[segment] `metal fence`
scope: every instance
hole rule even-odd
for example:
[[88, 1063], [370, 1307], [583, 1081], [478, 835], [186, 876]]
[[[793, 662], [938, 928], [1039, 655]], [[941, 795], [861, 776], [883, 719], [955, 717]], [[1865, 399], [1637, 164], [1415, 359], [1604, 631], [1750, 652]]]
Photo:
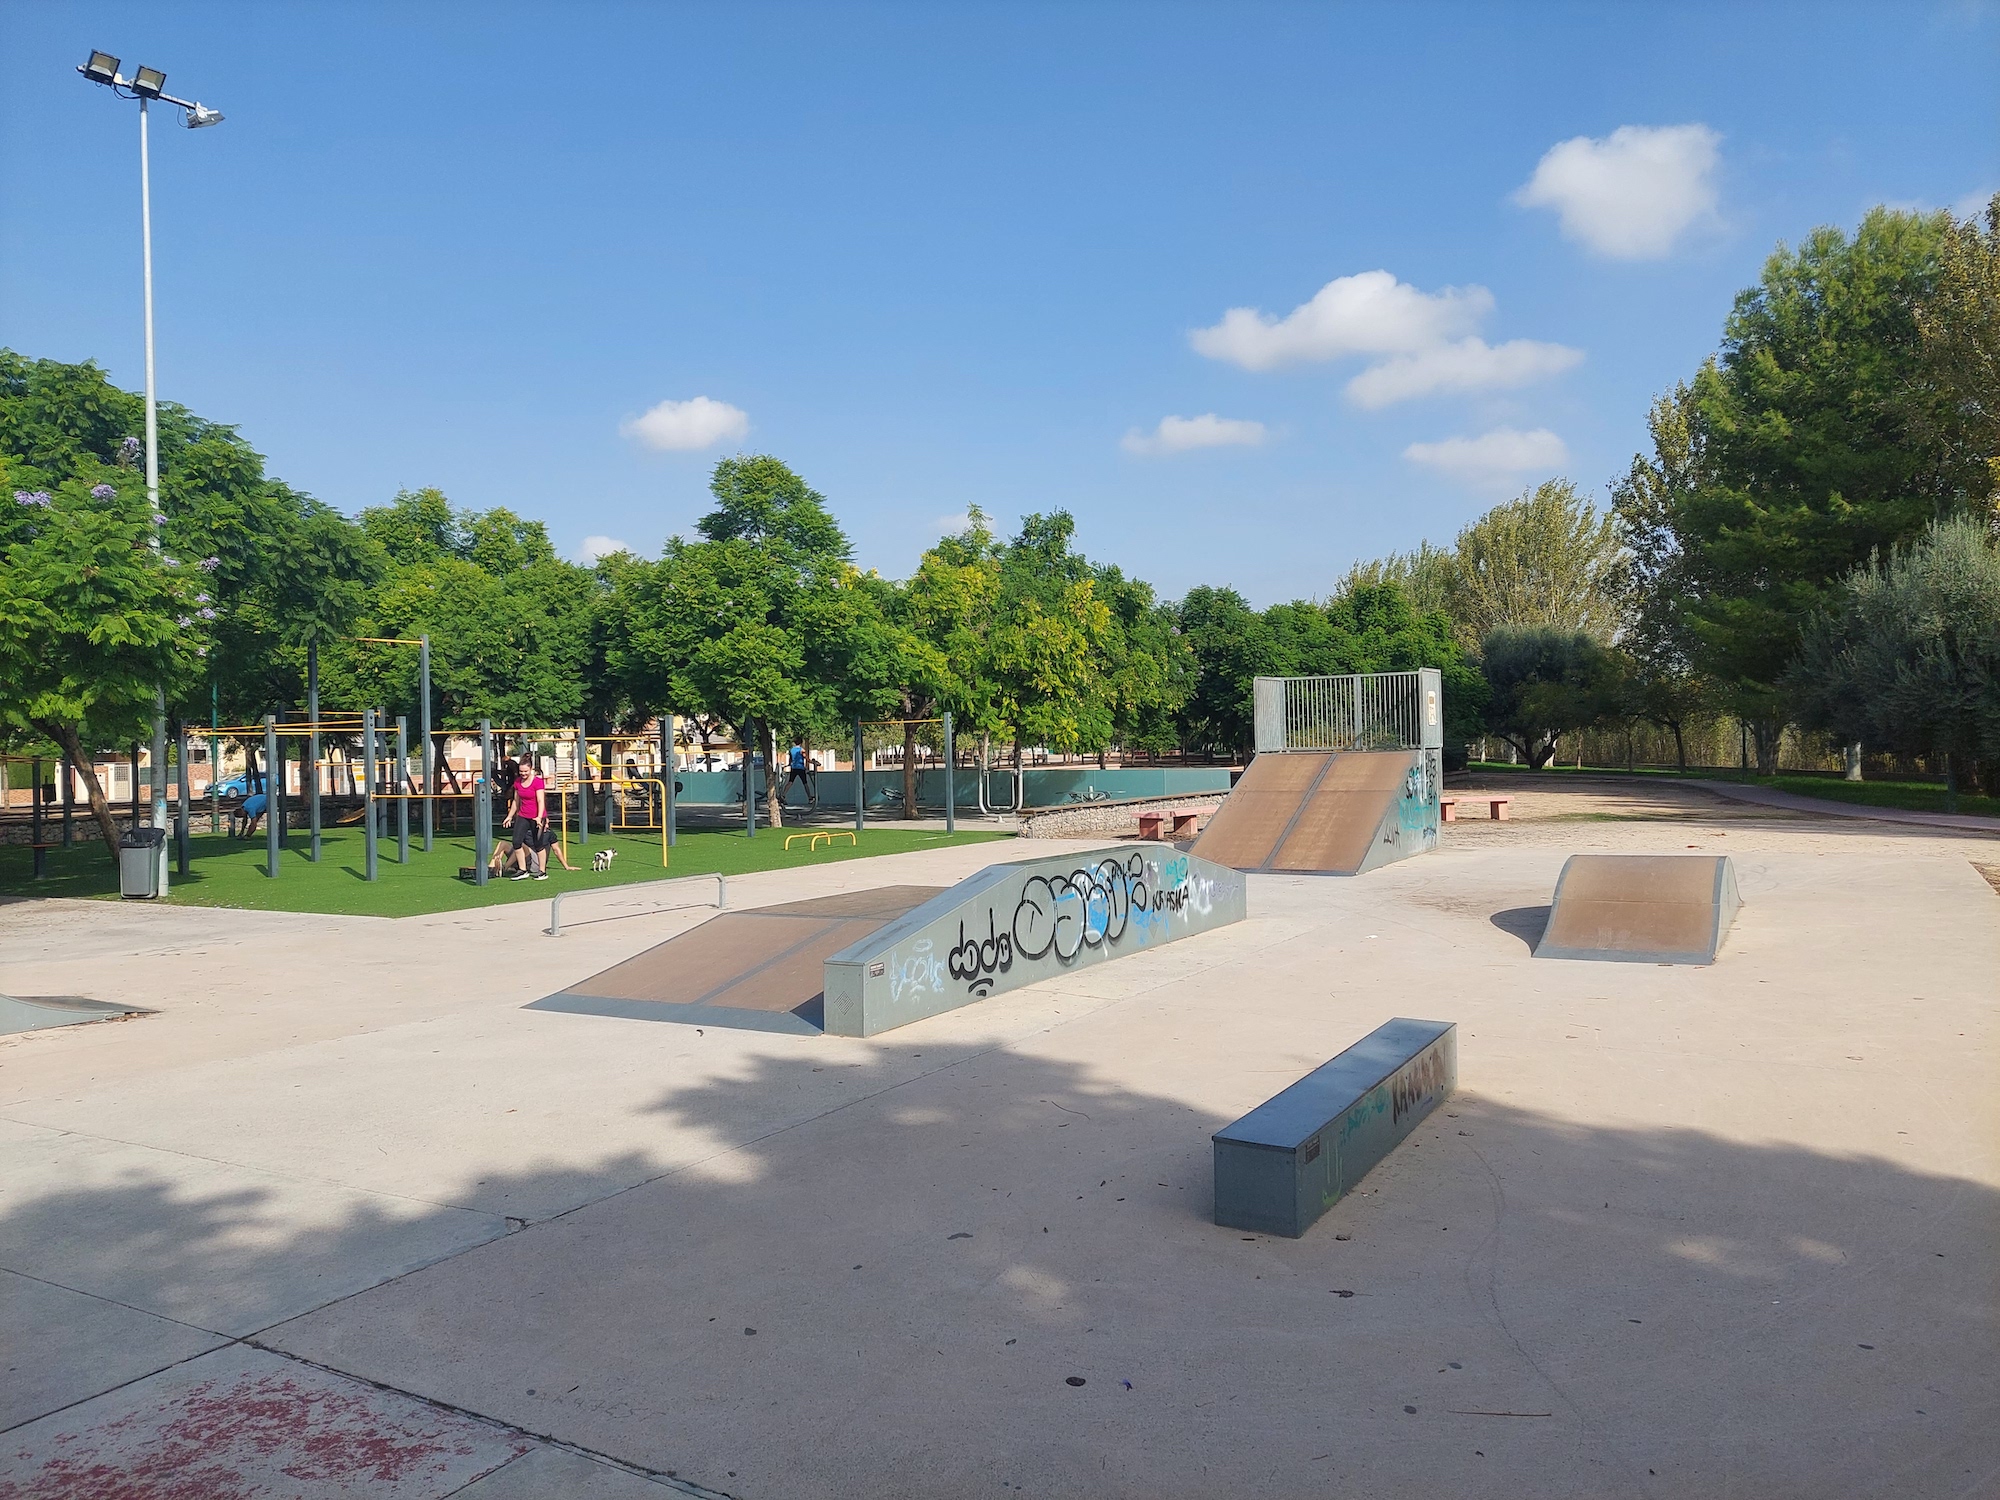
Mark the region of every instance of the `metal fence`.
[[1305, 677], [1257, 677], [1254, 682], [1254, 726], [1257, 752], [1410, 750], [1442, 747], [1442, 691], [1440, 674], [1435, 668], [1404, 672]]

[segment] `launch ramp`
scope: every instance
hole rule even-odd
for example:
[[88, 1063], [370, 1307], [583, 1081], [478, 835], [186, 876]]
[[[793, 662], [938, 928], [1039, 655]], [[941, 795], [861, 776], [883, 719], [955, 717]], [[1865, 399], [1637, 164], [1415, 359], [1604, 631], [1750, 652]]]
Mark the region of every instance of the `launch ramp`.
[[894, 886], [720, 914], [680, 935], [530, 1005], [531, 1009], [808, 1034], [821, 1032], [826, 959], [942, 893], [940, 887]]
[[1741, 904], [1731, 862], [1727, 856], [1689, 855], [1573, 855], [1567, 860], [1558, 881], [1547, 926], [1535, 952], [1535, 957], [1701, 965], [1712, 964]]

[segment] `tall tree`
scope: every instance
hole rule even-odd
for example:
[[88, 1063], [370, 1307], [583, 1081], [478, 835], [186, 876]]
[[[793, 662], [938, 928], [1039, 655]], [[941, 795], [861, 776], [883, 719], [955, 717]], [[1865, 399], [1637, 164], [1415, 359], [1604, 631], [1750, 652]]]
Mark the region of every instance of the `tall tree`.
[[1937, 279], [1929, 297], [1918, 305], [1916, 317], [1922, 343], [1922, 381], [1911, 388], [1909, 406], [1916, 431], [1952, 451], [1951, 472], [1964, 476], [1970, 486], [1967, 500], [1983, 503], [1990, 518], [2000, 506], [2000, 192], [1986, 206], [1984, 227], [1975, 220], [1954, 224], [1941, 245]]
[[1476, 643], [1500, 625], [1542, 626], [1565, 632], [1583, 632], [1604, 643], [1614, 638], [1619, 625], [1620, 540], [1612, 517], [1599, 513], [1569, 480], [1553, 479], [1490, 511], [1459, 533], [1450, 574], [1448, 610], [1465, 643]]
[[1699, 428], [1700, 475], [1690, 494], [1674, 497], [1672, 528], [1682, 553], [1699, 664], [1725, 705], [1752, 725], [1761, 769], [1772, 770], [1787, 711], [1779, 680], [1799, 648], [1800, 631], [1845, 574], [1879, 548], [1890, 548], [1956, 507], [1979, 481], [1969, 458], [1935, 436], [1954, 425], [1947, 401], [1935, 392], [1913, 409], [1912, 392], [1922, 385], [1923, 342], [1915, 313], [1937, 286], [1941, 250], [1952, 228], [1951, 216], [1875, 209], [1850, 237], [1835, 228], [1816, 229], [1796, 250], [1781, 245], [1766, 262], [1761, 281], [1737, 297], [1719, 358], [1702, 367], [1693, 384], [1688, 418]]
[[852, 633], [876, 618], [850, 560], [851, 548], [822, 497], [776, 457], [723, 458], [710, 479], [716, 506], [696, 523], [700, 540], [671, 539], [657, 564], [631, 564], [616, 579], [623, 594], [608, 656], [633, 689], [657, 698], [657, 708], [716, 715], [734, 727], [744, 748], [746, 789], [751, 786], [750, 750], [763, 754], [767, 768], [767, 817], [773, 826], [782, 826], [782, 781], [775, 773], [776, 733], [832, 721], [841, 710], [837, 664], [858, 659]]
[[1691, 609], [1696, 591], [1691, 560], [1681, 544], [1676, 521], [1685, 505], [1704, 483], [1704, 430], [1694, 410], [1692, 389], [1683, 383], [1653, 402], [1648, 418], [1653, 455], [1635, 455], [1626, 475], [1612, 486], [1613, 510], [1627, 551], [1623, 573], [1625, 626], [1618, 643], [1631, 659], [1630, 713], [1669, 731], [1675, 738], [1677, 767], [1686, 769], [1686, 728], [1709, 702], [1710, 689], [1698, 666], [1700, 646]]
[[0, 459], [0, 481], [9, 491], [0, 520], [0, 719], [59, 746], [83, 779], [92, 815], [115, 859], [119, 835], [92, 761], [99, 744], [138, 739], [151, 716], [157, 687], [174, 694], [199, 676], [216, 612], [209, 589], [209, 572], [151, 546], [156, 525], [142, 485], [90, 461], [52, 490], [11, 488], [21, 471]]

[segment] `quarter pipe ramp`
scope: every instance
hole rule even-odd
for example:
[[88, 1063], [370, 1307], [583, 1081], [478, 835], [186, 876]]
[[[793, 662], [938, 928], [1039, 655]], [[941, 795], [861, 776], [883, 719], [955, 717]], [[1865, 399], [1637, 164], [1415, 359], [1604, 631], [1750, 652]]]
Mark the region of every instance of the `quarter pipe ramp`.
[[1237, 870], [1354, 875], [1435, 847], [1439, 821], [1438, 782], [1427, 750], [1265, 753], [1255, 757], [1193, 847], [1195, 854]]

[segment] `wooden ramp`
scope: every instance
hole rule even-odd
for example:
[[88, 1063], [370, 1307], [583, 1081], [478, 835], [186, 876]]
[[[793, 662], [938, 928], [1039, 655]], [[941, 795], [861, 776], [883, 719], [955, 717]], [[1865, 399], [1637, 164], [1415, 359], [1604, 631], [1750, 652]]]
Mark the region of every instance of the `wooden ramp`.
[[1436, 788], [1428, 783], [1420, 751], [1296, 752], [1262, 754], [1255, 757], [1194, 845], [1194, 853], [1239, 870], [1354, 875], [1435, 844], [1438, 811]]
[[808, 1034], [821, 1032], [825, 961], [942, 892], [938, 886], [894, 886], [720, 914], [682, 934], [526, 1007], [540, 1010]]
[[1701, 965], [1712, 964], [1741, 904], [1729, 857], [1703, 855], [1571, 855], [1558, 880], [1548, 923], [1535, 952], [1535, 957]]

